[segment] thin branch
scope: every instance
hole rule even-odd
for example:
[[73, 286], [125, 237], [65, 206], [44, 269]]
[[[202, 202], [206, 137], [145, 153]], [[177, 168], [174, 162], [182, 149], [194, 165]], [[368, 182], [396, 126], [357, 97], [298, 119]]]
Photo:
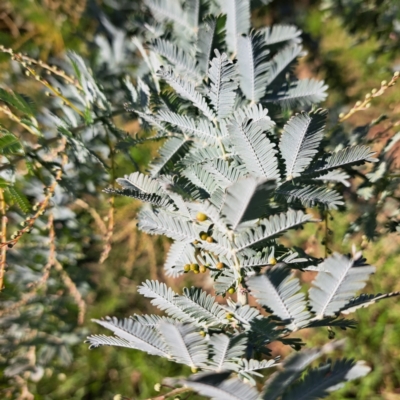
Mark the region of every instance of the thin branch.
[[[1, 224], [1, 241], [0, 239], [1, 244], [6, 243], [7, 224], [8, 220], [6, 214], [6, 206], [4, 196], [4, 191], [0, 187], [0, 211], [2, 223]], [[3, 245], [0, 252], [0, 292], [4, 286], [4, 278], [6, 262], [6, 258], [7, 246]]]

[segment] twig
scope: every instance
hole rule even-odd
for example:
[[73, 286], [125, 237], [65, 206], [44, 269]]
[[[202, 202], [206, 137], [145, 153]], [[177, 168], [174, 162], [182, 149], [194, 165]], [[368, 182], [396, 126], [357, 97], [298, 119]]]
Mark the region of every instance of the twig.
[[[55, 238], [54, 221], [54, 217], [52, 213], [49, 216], [48, 224], [49, 234], [49, 254], [48, 261], [44, 268], [44, 272], [41, 278], [37, 281], [30, 284], [29, 287], [32, 288], [30, 291], [22, 296], [22, 299], [12, 305], [12, 306], [0, 311], [0, 317], [11, 313], [18, 310], [21, 307], [25, 305], [32, 299], [36, 296], [38, 290], [44, 286], [49, 278], [50, 274], [51, 267], [55, 264], [56, 250]], [[3, 248], [6, 249], [6, 247]]]
[[76, 302], [79, 311], [78, 316], [78, 324], [81, 325], [83, 324], [86, 310], [86, 304], [83, 299], [80, 293], [75, 284], [64, 269], [60, 262], [55, 259], [55, 268], [60, 274], [62, 279], [70, 294]]
[[150, 398], [147, 400], [164, 400], [170, 397], [184, 393], [191, 391], [192, 391], [192, 389], [185, 387], [181, 388], [175, 389], [163, 395], [162, 395], [155, 397]]
[[387, 89], [395, 85], [396, 82], [400, 75], [399, 71], [396, 71], [389, 83], [386, 81], [382, 81], [380, 89], [373, 89], [370, 93], [366, 94], [364, 101], [357, 101], [353, 107], [346, 113], [341, 113], [339, 116], [339, 122], [342, 122], [349, 118], [354, 114], [359, 111], [365, 110], [370, 107], [372, 98], [378, 97], [385, 93]]
[[[14, 247], [17, 242], [21, 239], [24, 234], [29, 233], [33, 226], [35, 222], [45, 211], [49, 204], [51, 197], [52, 197], [59, 180], [61, 180], [62, 174], [62, 168], [57, 170], [55, 179], [51, 185], [46, 189], [47, 191], [45, 198], [41, 202], [36, 205], [37, 210], [35, 214], [25, 220], [25, 226], [20, 230], [19, 230], [13, 235], [11, 240], [0, 243], [0, 248], [4, 248], [6, 245], [10, 248]], [[58, 149], [55, 149], [55, 153], [57, 154], [64, 151], [66, 144], [66, 140], [64, 137], [60, 146]], [[67, 159], [67, 155], [63, 155], [62, 162], [62, 166], [66, 163]]]
[[[6, 238], [7, 224], [8, 220], [6, 214], [6, 206], [5, 202], [3, 189], [0, 188], [0, 212], [2, 221], [1, 228], [1, 241], [0, 239], [1, 244], [6, 243]], [[6, 258], [7, 246], [3, 245], [0, 252], [0, 292], [3, 288], [4, 282], [4, 277], [6, 262]]]
[[92, 216], [100, 230], [103, 235], [107, 235], [107, 228], [103, 220], [96, 210], [87, 203], [84, 201], [80, 199], [75, 199], [75, 204], [88, 211]]

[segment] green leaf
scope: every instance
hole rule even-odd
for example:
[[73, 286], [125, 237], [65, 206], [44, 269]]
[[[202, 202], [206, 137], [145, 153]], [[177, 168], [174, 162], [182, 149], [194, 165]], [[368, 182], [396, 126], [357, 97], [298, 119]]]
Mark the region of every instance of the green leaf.
[[25, 98], [19, 94], [12, 91], [7, 91], [1, 88], [0, 89], [0, 100], [15, 108], [26, 116], [33, 117], [35, 116], [36, 111], [32, 102], [25, 100]]
[[20, 154], [24, 154], [24, 150], [22, 144], [18, 138], [13, 134], [5, 129], [0, 127], [0, 155], [6, 156]]
[[8, 186], [5, 191], [5, 193], [9, 195], [12, 201], [13, 202], [20, 208], [22, 212], [26, 213], [30, 212], [31, 208], [30, 204], [28, 200], [24, 194], [13, 186]]

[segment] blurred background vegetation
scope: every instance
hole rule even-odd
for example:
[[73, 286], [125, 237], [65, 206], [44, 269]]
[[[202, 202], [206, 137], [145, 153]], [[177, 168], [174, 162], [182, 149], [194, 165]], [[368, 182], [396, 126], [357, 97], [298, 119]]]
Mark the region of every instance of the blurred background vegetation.
[[[57, 290], [61, 300], [58, 307], [65, 310], [52, 329], [59, 329], [71, 339], [67, 352], [47, 363], [38, 380], [32, 370], [13, 374], [5, 369], [12, 354], [0, 354], [0, 394], [1, 398], [50, 399], [112, 399], [117, 393], [132, 399], [143, 399], [156, 395], [152, 387], [164, 377], [186, 372], [180, 366], [127, 349], [103, 348], [89, 351], [83, 341], [86, 334], [97, 329], [89, 320], [106, 315], [124, 316], [152, 311], [148, 302], [136, 294], [136, 286], [147, 278], [162, 279], [175, 288], [191, 284], [190, 279], [174, 280], [164, 277], [161, 267], [168, 244], [167, 240], [145, 236], [137, 231], [135, 217], [139, 204], [128, 199], [115, 199], [113, 233], [106, 239], [110, 206], [109, 198], [100, 191], [111, 184], [113, 179], [137, 168], [144, 169], [155, 149], [153, 144], [138, 149], [131, 149], [129, 155], [116, 153], [113, 171], [97, 180], [98, 186], [88, 192], [80, 188], [81, 201], [69, 205], [75, 213], [78, 228], [72, 229], [56, 225], [56, 235], [65, 247], [76, 246], [76, 259], [67, 261], [64, 273], [52, 277], [65, 281]], [[400, 70], [400, 3], [392, 0], [276, 0], [253, 11], [254, 24], [258, 26], [279, 23], [297, 24], [304, 32], [303, 38], [308, 54], [298, 67], [298, 74], [304, 77], [312, 75], [323, 79], [329, 84], [329, 96], [324, 107], [329, 107], [333, 120], [374, 88], [379, 88], [382, 80], [390, 80], [394, 70]], [[138, 1], [94, 0], [3, 0], [0, 4], [0, 44], [52, 64], [68, 50], [75, 50], [93, 63], [99, 52], [97, 46], [104, 37], [111, 45], [118, 46], [116, 26], [129, 38], [135, 35], [134, 19], [138, 17]], [[400, 399], [400, 303], [394, 299], [357, 312], [358, 327], [337, 337], [347, 336], [346, 355], [366, 360], [374, 369], [359, 385], [350, 385], [331, 397], [335, 399]], [[363, 211], [354, 203], [349, 221], [336, 212], [332, 223], [331, 248], [345, 252], [354, 244], [363, 247], [368, 261], [378, 267], [371, 289], [373, 293], [399, 291], [400, 241], [396, 232], [371, 242], [356, 232], [345, 242], [345, 233], [351, 224]], [[367, 131], [367, 139], [377, 143], [384, 142], [400, 130], [400, 91], [392, 90], [374, 101], [370, 109], [356, 114], [345, 122], [349, 128], [367, 124], [385, 114], [386, 119]], [[47, 102], [35, 81], [22, 80], [11, 74], [8, 56], [0, 55], [0, 86], [4, 88], [3, 79], [41, 105]], [[322, 233], [310, 227], [296, 238], [298, 245], [318, 256], [321, 248]], [[85, 281], [87, 285], [77, 286], [85, 305], [84, 321], [78, 321], [82, 306], [68, 287], [68, 278], [73, 282]], [[304, 339], [310, 345], [322, 344], [327, 340], [328, 332], [314, 331], [305, 334]], [[129, 119], [129, 115], [117, 118], [119, 127], [133, 135], [139, 128], [137, 122]], [[135, 58], [127, 58], [121, 72], [134, 78]], [[8, 281], [0, 295], [2, 303], [8, 301], [15, 286]], [[30, 327], [29, 314], [21, 307], [20, 316], [27, 319], [31, 334], [35, 335], [43, 329], [40, 324]], [[29, 352], [33, 343], [20, 339], [15, 342]], [[108, 244], [112, 249], [104, 262], [99, 262]], [[78, 178], [83, 180], [90, 175], [90, 171]], [[277, 354], [285, 350], [277, 348], [273, 352]], [[55, 295], [44, 291], [41, 296]], [[11, 258], [8, 268], [13, 269]], [[117, 57], [120, 52], [109, 53]], [[207, 278], [202, 278], [207, 288]], [[73, 299], [69, 303], [64, 297]]]

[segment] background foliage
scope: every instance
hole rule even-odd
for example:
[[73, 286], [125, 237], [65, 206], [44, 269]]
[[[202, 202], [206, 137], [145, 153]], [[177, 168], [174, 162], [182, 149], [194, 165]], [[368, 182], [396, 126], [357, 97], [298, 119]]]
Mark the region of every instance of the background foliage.
[[[132, 398], [154, 396], [153, 385], [167, 375], [178, 375], [181, 368], [165, 361], [127, 350], [104, 349], [100, 352], [89, 352], [82, 342], [88, 327], [94, 332], [90, 319], [109, 314], [123, 316], [145, 311], [149, 306], [136, 292], [136, 285], [148, 278], [161, 278], [161, 266], [164, 255], [160, 250], [168, 248], [167, 240], [151, 239], [135, 230], [135, 205], [125, 199], [116, 199], [114, 234], [107, 237], [108, 221], [98, 222], [110, 216], [109, 197], [99, 193], [112, 182], [113, 178], [132, 171], [132, 162], [142, 169], [154, 152], [154, 146], [147, 145], [128, 154], [115, 153], [113, 170], [103, 169], [89, 157], [77, 163], [89, 165], [69, 182], [75, 194], [66, 200], [54, 198], [55, 205], [68, 214], [66, 219], [56, 216], [55, 233], [58, 243], [66, 252], [62, 268], [68, 275], [53, 269], [48, 291], [42, 290], [32, 303], [44, 306], [34, 321], [23, 307], [17, 317], [25, 321], [28, 337], [23, 338], [25, 350], [41, 344], [29, 340], [29, 333], [42, 332], [52, 335], [60, 330], [64, 330], [66, 346], [54, 346], [60, 350], [59, 356], [47, 362], [42, 378], [35, 383], [34, 370], [22, 376], [22, 380], [14, 378], [5, 369], [21, 343], [13, 337], [8, 355], [1, 360], [4, 364], [0, 382], [5, 395], [11, 397], [29, 391], [39, 399], [55, 398], [111, 398], [116, 392]], [[330, 86], [327, 106], [336, 108], [337, 115], [345, 111], [374, 88], [380, 88], [381, 80], [389, 80], [399, 63], [399, 9], [392, 1], [300, 2], [276, 1], [264, 8], [254, 11], [253, 18], [257, 25], [288, 22], [297, 24], [305, 31], [304, 38], [310, 54], [298, 67], [299, 76], [322, 76]], [[55, 63], [66, 49], [74, 49], [90, 58], [96, 75], [102, 77], [107, 94], [107, 84], [116, 88], [127, 72], [137, 70], [136, 50], [121, 51], [125, 37], [135, 35], [136, 2], [82, 2], [81, 7], [68, 7], [68, 2], [43, 1], [34, 3], [15, 0], [2, 3], [0, 27], [2, 44]], [[379, 398], [394, 399], [400, 392], [399, 324], [400, 306], [393, 299], [389, 306], [381, 302], [372, 309], [358, 311], [357, 319], [361, 321], [356, 330], [345, 333], [349, 338], [345, 354], [367, 361], [374, 368], [358, 390], [350, 385], [335, 398]], [[352, 243], [363, 246], [369, 261], [378, 267], [370, 292], [387, 292], [399, 290], [396, 267], [399, 260], [397, 233], [381, 239], [378, 234], [389, 228], [396, 231], [396, 224], [388, 225], [396, 198], [383, 203], [386, 216], [368, 238], [354, 232], [348, 241], [341, 244], [349, 225], [371, 209], [366, 206], [362, 209], [355, 202], [349, 222], [335, 212], [329, 242], [338, 244], [337, 250], [348, 251]], [[389, 91], [375, 100], [370, 109], [356, 114], [347, 120], [349, 127], [366, 125], [384, 113], [388, 117], [368, 131], [368, 136], [379, 147], [398, 131], [399, 93]], [[10, 71], [8, 59], [2, 56], [1, 74], [4, 82], [1, 87], [11, 87], [50, 107], [49, 99], [29, 77], [23, 78], [19, 70]], [[41, 276], [40, 269], [48, 253], [37, 256], [36, 265], [28, 265], [33, 275], [19, 274], [14, 285], [10, 280], [2, 294], [2, 302], [17, 301], [22, 294], [30, 291], [25, 285]], [[31, 205], [40, 194], [27, 189], [28, 185], [43, 188], [50, 183], [48, 172], [34, 176], [23, 172], [15, 188], [26, 194]], [[297, 239], [299, 245], [318, 255], [325, 234], [309, 227]], [[83, 139], [99, 155], [101, 146], [107, 146], [121, 134], [113, 130], [93, 140], [90, 129]], [[68, 288], [68, 276], [82, 294], [86, 310], [83, 324], [78, 324], [79, 301]], [[93, 63], [96, 45], [103, 46], [99, 56], [118, 77], [112, 82], [107, 81], [107, 69]], [[138, 130], [136, 122], [116, 116], [116, 124], [132, 134]], [[27, 265], [27, 254], [32, 255], [30, 247], [24, 253], [8, 259], [10, 273], [13, 265]], [[306, 340], [319, 344], [325, 343], [328, 333], [321, 332]], [[108, 260], [98, 263], [108, 243], [112, 244]], [[120, 92], [114, 100], [123, 104], [125, 96]], [[43, 322], [42, 315], [52, 315], [51, 321]], [[162, 278], [177, 288], [179, 282]], [[16, 204], [9, 211], [21, 214]], [[342, 132], [334, 132], [332, 137], [340, 139]], [[105, 151], [102, 162], [108, 164], [108, 155]], [[274, 355], [282, 352], [282, 348], [275, 348]], [[95, 187], [85, 186], [89, 179]], [[76, 203], [76, 198], [84, 199], [84, 203]], [[368, 20], [368, 30], [361, 29]], [[10, 127], [8, 119], [3, 124]], [[15, 223], [22, 218], [15, 216]]]

